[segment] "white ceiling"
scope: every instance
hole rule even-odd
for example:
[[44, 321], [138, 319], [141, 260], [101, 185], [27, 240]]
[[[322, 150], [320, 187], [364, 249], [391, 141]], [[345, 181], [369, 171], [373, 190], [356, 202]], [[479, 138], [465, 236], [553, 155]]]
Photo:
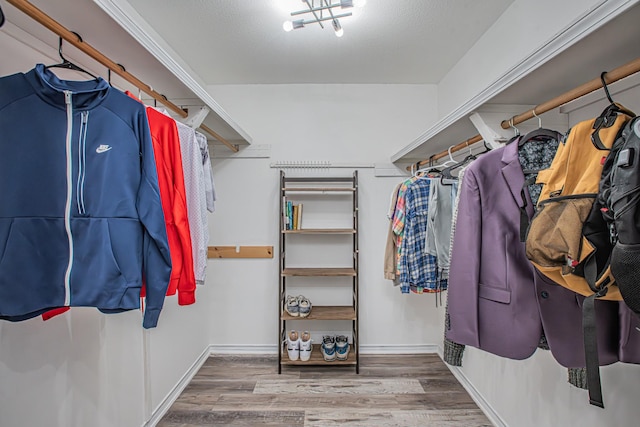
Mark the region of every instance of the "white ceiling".
[[352, 8], [353, 16], [340, 19], [344, 32], [342, 39], [335, 36], [330, 24], [323, 29], [316, 23], [288, 33], [282, 29], [283, 21], [292, 19], [290, 12], [307, 8], [301, 0], [183, 0], [179, 1], [127, 0], [207, 84], [373, 83], [411, 84], [437, 83], [509, 6], [514, 0], [369, 0], [363, 8]]

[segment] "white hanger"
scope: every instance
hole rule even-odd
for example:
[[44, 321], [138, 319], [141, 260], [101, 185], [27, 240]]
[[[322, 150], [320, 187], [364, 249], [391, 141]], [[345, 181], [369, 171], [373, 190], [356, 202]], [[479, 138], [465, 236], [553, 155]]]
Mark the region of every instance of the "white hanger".
[[533, 116], [538, 119], [539, 128], [542, 128], [542, 123], [541, 119], [535, 112], [535, 107], [532, 111]]
[[520, 132], [518, 128], [516, 127], [515, 126], [513, 122], [514, 122], [514, 118], [513, 117], [509, 119], [509, 126], [514, 129], [514, 136], [519, 136], [520, 134]]
[[447, 151], [449, 156], [449, 160], [445, 161], [441, 166], [445, 166], [445, 167], [450, 165], [459, 163], [459, 162], [453, 159], [451, 150], [453, 147], [454, 146], [450, 146]]

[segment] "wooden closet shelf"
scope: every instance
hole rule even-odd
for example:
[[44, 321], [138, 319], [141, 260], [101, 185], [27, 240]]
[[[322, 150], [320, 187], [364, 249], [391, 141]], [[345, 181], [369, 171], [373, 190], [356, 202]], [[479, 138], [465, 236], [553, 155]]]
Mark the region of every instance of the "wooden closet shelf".
[[336, 359], [336, 360], [329, 362], [325, 361], [322, 356], [320, 344], [314, 344], [310, 360], [308, 361], [300, 361], [302, 360], [292, 361], [290, 360], [287, 353], [286, 348], [282, 351], [281, 364], [286, 365], [338, 365], [336, 366], [345, 365], [356, 365], [356, 360], [353, 349], [350, 349], [347, 360], [341, 361]]
[[354, 276], [357, 274], [353, 268], [285, 268], [282, 272], [282, 276], [327, 276], [325, 277], [334, 276]]
[[356, 316], [355, 309], [351, 306], [313, 306], [309, 316], [304, 318], [291, 316], [286, 311], [282, 311], [281, 318], [283, 320], [355, 320]]
[[337, 229], [339, 228], [331, 229], [323, 229], [309, 229], [287, 230], [281, 231], [285, 234], [355, 234], [356, 230], [354, 229]]
[[294, 192], [294, 191], [301, 192], [354, 192], [356, 188], [344, 187], [283, 187], [281, 191]]

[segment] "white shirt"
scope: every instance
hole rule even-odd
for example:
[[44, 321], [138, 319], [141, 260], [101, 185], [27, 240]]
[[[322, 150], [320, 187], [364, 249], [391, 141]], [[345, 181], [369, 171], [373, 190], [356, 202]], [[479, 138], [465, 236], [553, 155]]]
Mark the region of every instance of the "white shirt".
[[204, 170], [204, 178], [206, 197], [206, 204], [207, 210], [213, 213], [215, 210], [215, 202], [216, 198], [214, 181], [207, 140], [206, 136], [201, 133], [196, 131], [196, 135], [202, 157]]

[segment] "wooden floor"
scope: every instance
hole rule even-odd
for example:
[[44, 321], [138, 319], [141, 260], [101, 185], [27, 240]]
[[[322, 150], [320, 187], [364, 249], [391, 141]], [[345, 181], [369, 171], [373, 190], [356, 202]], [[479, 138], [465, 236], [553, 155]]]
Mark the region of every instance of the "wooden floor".
[[274, 426], [289, 427], [302, 426], [313, 427], [326, 426], [369, 427], [410, 426], [431, 427], [468, 427], [491, 426], [489, 421], [436, 354], [361, 356], [360, 374], [356, 375], [354, 367], [283, 366], [282, 374], [278, 375], [276, 356], [229, 356], [209, 358], [191, 382], [159, 423], [158, 427], [227, 426]]

